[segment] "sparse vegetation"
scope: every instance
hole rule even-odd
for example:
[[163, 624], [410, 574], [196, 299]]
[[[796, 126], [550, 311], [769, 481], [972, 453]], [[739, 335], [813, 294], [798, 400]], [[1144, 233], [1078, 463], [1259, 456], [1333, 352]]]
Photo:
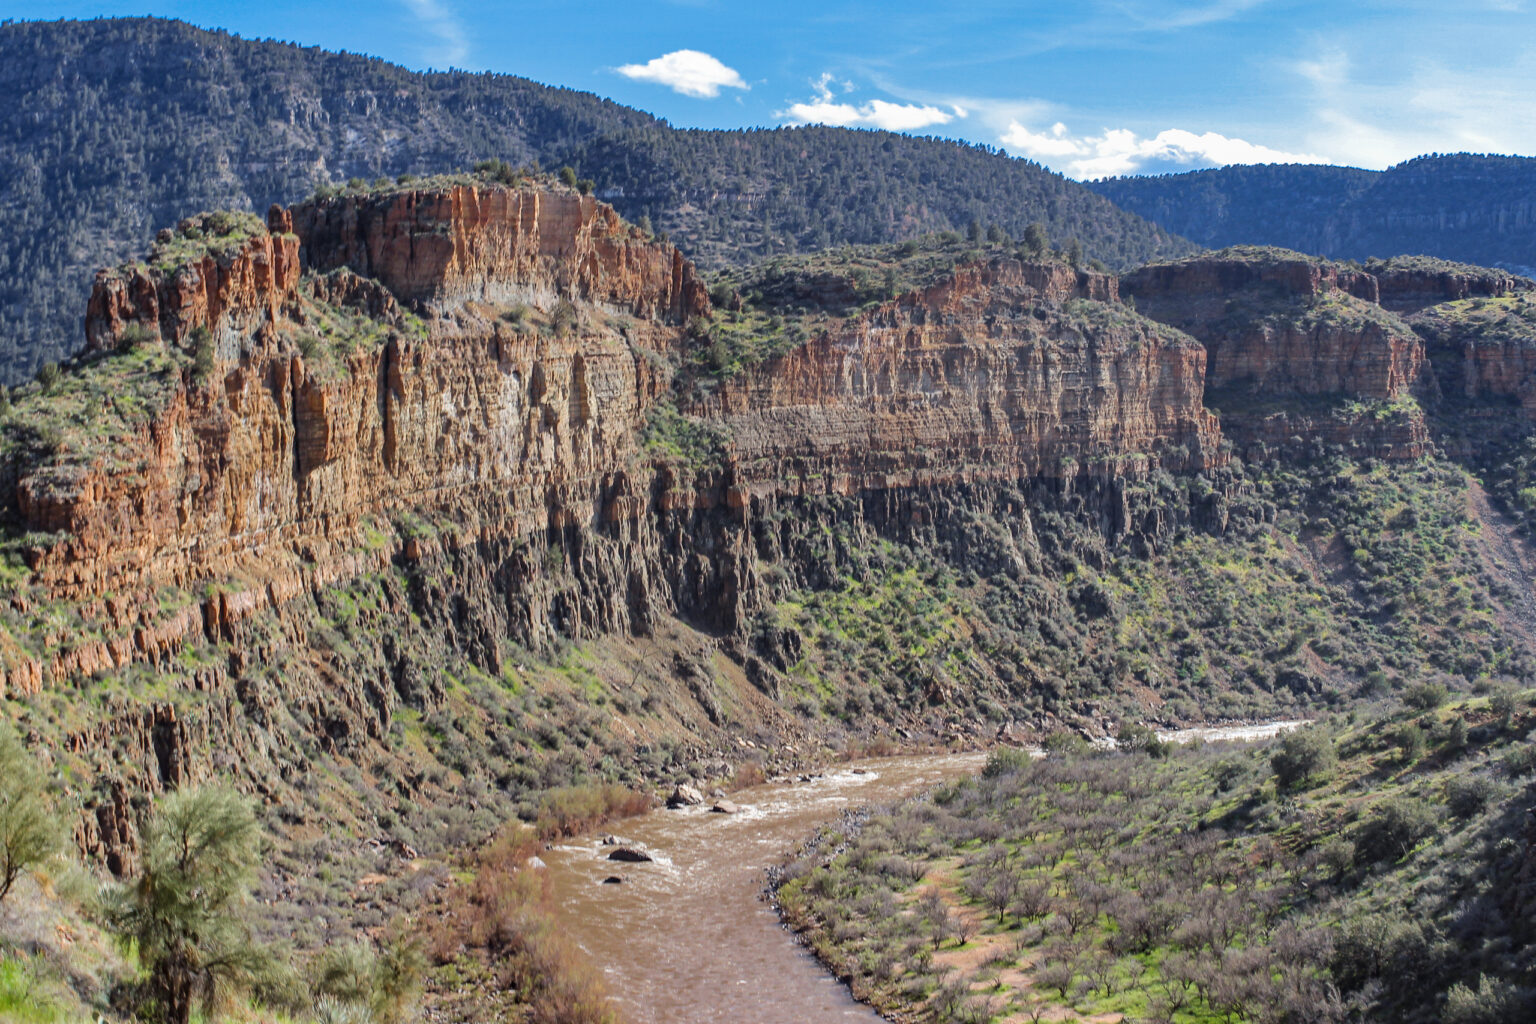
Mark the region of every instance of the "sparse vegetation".
[[[1476, 722], [1463, 749], [1433, 743], [1421, 763], [1404, 771], [1393, 766], [1390, 733], [1418, 710], [1389, 713], [1350, 727], [1338, 723], [1285, 736], [1269, 751], [1219, 745], [1174, 749], [1159, 759], [1137, 751], [1056, 753], [1041, 761], [999, 753], [980, 777], [892, 807], [851, 815], [825, 829], [781, 874], [780, 904], [820, 958], [852, 979], [855, 993], [884, 1010], [938, 1020], [1034, 1020], [1115, 1014], [1161, 1022], [1248, 1020], [1367, 1021], [1514, 1020], [1531, 1013], [1529, 926], [1517, 910], [1532, 889], [1501, 836], [1526, 799], [1486, 788], [1489, 769], [1508, 746], [1479, 698], [1441, 710]], [[1337, 730], [1336, 772], [1289, 796], [1268, 779], [1263, 764], [1317, 749], [1317, 739]]]

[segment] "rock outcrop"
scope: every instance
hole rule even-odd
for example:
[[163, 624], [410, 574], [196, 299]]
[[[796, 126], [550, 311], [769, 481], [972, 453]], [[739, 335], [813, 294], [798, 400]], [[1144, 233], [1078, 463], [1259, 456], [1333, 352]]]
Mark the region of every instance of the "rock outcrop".
[[1462, 300], [1425, 309], [1409, 318], [1413, 328], [1426, 340], [1440, 396], [1465, 413], [1505, 416], [1514, 407], [1526, 421], [1536, 421], [1536, 302], [1529, 294], [1477, 300]]
[[695, 410], [718, 419], [730, 433], [739, 486], [759, 495], [782, 489], [847, 494], [873, 489], [1076, 474], [1080, 471], [1132, 475], [1158, 463], [1179, 471], [1217, 459], [1218, 426], [1201, 405], [1205, 352], [1190, 339], [1118, 306], [1113, 279], [1005, 260], [992, 265], [964, 267], [945, 281], [860, 315], [725, 385]]
[[[504, 591], [515, 633], [526, 638], [644, 629], [659, 611], [683, 610], [727, 632], [740, 628], [754, 600], [746, 506], [814, 492], [842, 495], [966, 482], [1137, 476], [1157, 466], [1181, 471], [1219, 460], [1217, 424], [1200, 406], [1204, 354], [1198, 345], [1119, 306], [1114, 277], [1010, 260], [962, 268], [940, 283], [846, 322], [700, 399], [685, 410], [730, 438], [716, 467], [687, 469], [648, 457], [638, 440], [692, 336], [684, 327], [709, 315], [708, 297], [692, 267], [676, 250], [622, 223], [608, 207], [575, 193], [460, 185], [328, 199], [269, 214], [267, 227], [175, 271], [134, 267], [102, 275], [91, 303], [91, 347], [114, 350], [136, 325], [183, 349], [199, 326], [219, 341], [209, 368], [183, 367], [183, 385], [124, 443], [18, 465], [14, 504], [22, 529], [59, 538], [29, 555], [33, 581], [50, 599], [88, 604], [95, 623], [87, 638], [7, 661], [4, 679], [12, 690], [170, 656], [187, 643], [234, 640], [252, 615], [418, 554], [427, 540], [402, 536], [402, 521], [436, 523], [434, 545], [480, 545]], [[580, 594], [573, 601], [513, 552], [530, 536], [580, 550]], [[136, 471], [120, 472], [124, 447]]]
[[624, 223], [610, 207], [589, 196], [563, 192], [457, 185], [439, 189], [395, 191], [374, 197], [344, 197], [304, 203], [293, 211], [295, 228], [304, 241], [306, 266], [320, 272], [344, 266], [364, 277], [376, 278], [399, 299], [445, 313], [471, 300], [499, 303], [525, 302], [544, 307], [560, 298], [577, 299], [639, 317], [677, 322], [708, 312], [708, 298], [692, 265], [671, 245], [651, 240], [640, 229]]
[[1340, 394], [1358, 398], [1389, 400], [1410, 390], [1419, 380], [1424, 360], [1422, 343], [1409, 327], [1379, 308], [1380, 285], [1373, 276], [1319, 260], [1267, 250], [1242, 250], [1144, 268], [1127, 277], [1122, 286], [1146, 315], [1190, 333], [1207, 347], [1207, 382], [1212, 389], [1242, 384], [1264, 394]]
[[[337, 197], [270, 212], [265, 225], [207, 215], [164, 237], [152, 261], [99, 274], [64, 431], [53, 421], [10, 432], [0, 479], [10, 586], [0, 607], [0, 694], [12, 697], [94, 677], [156, 682], [109, 692], [59, 746], [99, 770], [76, 843], [120, 872], [135, 858], [135, 796], [238, 770], [264, 796], [301, 777], [310, 756], [368, 750], [398, 771], [411, 759], [388, 742], [401, 706], [427, 714], [448, 704], [447, 662], [488, 692], [518, 687], [518, 647], [552, 648], [567, 638], [636, 645], [628, 703], [647, 663], [639, 646], [682, 621], [705, 641], [676, 639], [663, 675], [679, 703], [649, 714], [628, 740], [636, 750], [661, 718], [717, 737], [805, 700], [805, 640], [773, 615], [786, 593], [840, 587], [873, 569], [882, 544], [953, 553], [962, 568], [1017, 585], [1027, 621], [999, 659], [933, 656], [917, 667], [905, 711], [917, 723], [972, 690], [1004, 699], [1046, 684], [1040, 657], [1114, 617], [1115, 593], [1091, 579], [1053, 593], [1042, 576], [1107, 565], [1109, 548], [1151, 555], [1191, 528], [1214, 534], [1275, 515], [1241, 490], [1229, 453], [1339, 445], [1389, 459], [1421, 455], [1430, 443], [1413, 394], [1427, 379], [1419, 336], [1380, 306], [1376, 277], [1302, 258], [1208, 257], [1127, 278], [1002, 257], [958, 266], [932, 283], [849, 316], [805, 315], [777, 353], [734, 374], [702, 370], [722, 329], [687, 259], [577, 193], [462, 183]], [[1461, 354], [1462, 378], [1443, 378], [1469, 400], [1499, 394], [1527, 404], [1532, 361], [1523, 345], [1449, 325], [1437, 349]], [[400, 793], [453, 785], [412, 773]], [[485, 741], [527, 709], [519, 704], [483, 730]], [[54, 408], [34, 391], [22, 417]], [[705, 800], [685, 785], [671, 802]]]
[[225, 360], [233, 360], [259, 336], [297, 315], [300, 273], [299, 240], [291, 231], [291, 220], [284, 211], [274, 210], [268, 231], [240, 220], [221, 238], [213, 215], [184, 222], [178, 235], [167, 238], [151, 257], [155, 265], [134, 264], [98, 273], [85, 315], [86, 351], [116, 349], [132, 327], [141, 330], [143, 338], [183, 346], [194, 328], [210, 329]]
[[1367, 268], [1379, 282], [1379, 302], [1386, 309], [1399, 313], [1412, 313], [1435, 305], [1477, 297], [1497, 298], [1532, 289], [1532, 283], [1529, 279], [1494, 269], [1410, 258], [1372, 262]]

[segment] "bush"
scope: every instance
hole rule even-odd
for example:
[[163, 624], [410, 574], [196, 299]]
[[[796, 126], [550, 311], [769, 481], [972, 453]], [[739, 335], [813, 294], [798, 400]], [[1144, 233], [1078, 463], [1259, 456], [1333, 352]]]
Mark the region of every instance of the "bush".
[[1461, 983], [1454, 984], [1447, 993], [1446, 1005], [1441, 1018], [1443, 1024], [1500, 1024], [1520, 1020], [1528, 1020], [1528, 1000], [1523, 992], [1506, 982], [1479, 975], [1477, 990], [1473, 990]]
[[126, 325], [119, 339], [119, 347], [128, 349], [132, 349], [154, 340], [155, 336], [146, 326], [138, 322], [133, 322]]
[[1401, 761], [1406, 764], [1414, 762], [1423, 756], [1426, 748], [1426, 737], [1423, 729], [1414, 723], [1403, 723], [1392, 732], [1392, 742], [1399, 748]]
[[1027, 772], [1033, 764], [1033, 758], [1027, 750], [1009, 747], [999, 747], [990, 754], [982, 772], [984, 778], [995, 778], [999, 776]]
[[1445, 786], [1445, 799], [1450, 812], [1456, 817], [1462, 819], [1469, 818], [1481, 812], [1492, 799], [1495, 789], [1494, 783], [1484, 775], [1462, 775], [1448, 780]]
[[1303, 788], [1307, 783], [1320, 781], [1330, 774], [1337, 760], [1331, 738], [1319, 728], [1306, 728], [1291, 732], [1280, 738], [1277, 749], [1272, 755], [1270, 761], [1279, 789], [1288, 791]]
[[59, 826], [45, 793], [44, 779], [34, 760], [17, 739], [8, 732], [0, 730], [0, 901], [4, 900], [22, 872], [39, 865], [57, 850], [59, 843]]
[[212, 374], [216, 365], [216, 347], [213, 336], [208, 327], [200, 325], [192, 330], [188, 337], [193, 353], [193, 378], [200, 383], [205, 382]]
[[1514, 745], [1502, 756], [1501, 764], [1506, 773], [1514, 777], [1522, 776], [1530, 773], [1536, 769], [1536, 744], [1528, 740]]
[[1514, 687], [1507, 685], [1503, 685], [1496, 688], [1491, 694], [1489, 706], [1491, 711], [1498, 720], [1500, 730], [1508, 729], [1518, 709], [1518, 703]]
[[568, 335], [577, 326], [579, 319], [579, 313], [574, 304], [566, 299], [560, 299], [551, 315], [550, 323], [555, 335], [562, 337]]
[[409, 1009], [420, 990], [425, 963], [420, 946], [410, 940], [389, 943], [377, 954], [366, 942], [355, 942], [328, 948], [313, 963], [311, 969], [311, 987], [317, 1012], [323, 1015], [327, 1006], [347, 1012], [363, 1011], [362, 1018], [376, 1024], [395, 1024], [407, 1018]]
[[1440, 683], [1421, 681], [1410, 686], [1405, 690], [1403, 696], [1404, 702], [1411, 707], [1421, 711], [1428, 711], [1439, 707], [1445, 703], [1449, 696], [1447, 688]]
[[43, 395], [51, 394], [61, 379], [62, 373], [57, 363], [52, 361], [45, 363], [36, 371], [35, 378], [41, 387]]
[[1387, 860], [1395, 861], [1406, 857], [1420, 841], [1433, 831], [1437, 823], [1437, 817], [1433, 808], [1422, 800], [1411, 797], [1393, 797], [1381, 801], [1358, 826], [1356, 832], [1356, 847], [1362, 859], [1368, 862]]

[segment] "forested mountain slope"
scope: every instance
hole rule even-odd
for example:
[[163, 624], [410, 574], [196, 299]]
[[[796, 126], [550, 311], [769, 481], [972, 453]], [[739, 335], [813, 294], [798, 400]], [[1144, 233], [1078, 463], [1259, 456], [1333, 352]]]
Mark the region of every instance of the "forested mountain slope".
[[1532, 228], [1536, 223], [1536, 158], [1454, 154], [1419, 157], [1380, 172], [1322, 165], [1235, 166], [1155, 177], [1124, 177], [1090, 183], [1090, 188], [1172, 231], [1209, 247], [1246, 244], [1274, 245], [1335, 258], [1362, 260], [1402, 253], [1421, 254], [1529, 273], [1536, 262]]
[[328, 182], [450, 170], [493, 156], [515, 164], [572, 165], [627, 217], [648, 216], [707, 266], [742, 263], [763, 255], [837, 243], [897, 240], [930, 231], [994, 222], [1016, 236], [1038, 219], [1057, 241], [1079, 236], [1087, 253], [1118, 267], [1193, 250], [1191, 246], [1035, 164], [947, 141], [823, 127], [732, 132], [680, 131], [649, 115], [596, 97], [511, 76], [459, 72], [418, 74], [374, 58], [236, 37], [156, 18], [0, 25], [0, 86], [9, 100], [0, 114], [0, 379], [14, 382], [81, 346], [79, 315], [94, 270], [144, 248], [154, 230], [200, 209], [265, 209]]

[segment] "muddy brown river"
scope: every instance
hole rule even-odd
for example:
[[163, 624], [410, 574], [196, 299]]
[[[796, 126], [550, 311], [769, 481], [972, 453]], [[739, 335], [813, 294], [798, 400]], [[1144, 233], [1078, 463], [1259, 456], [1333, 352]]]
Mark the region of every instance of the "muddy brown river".
[[[615, 835], [655, 857], [654, 863], [618, 863], [606, 859], [611, 850], [597, 835], [561, 845], [544, 853], [562, 927], [603, 971], [623, 1019], [631, 1024], [689, 1024], [694, 1021], [739, 1024], [842, 1024], [883, 1020], [857, 1001], [782, 928], [772, 908], [759, 898], [768, 868], [780, 861], [822, 823], [835, 819], [844, 808], [894, 800], [981, 770], [986, 753], [966, 753], [872, 759], [843, 765], [807, 782], [765, 784], [731, 795], [741, 811], [731, 815], [710, 813], [706, 807], [656, 811], [615, 825]], [[1256, 725], [1193, 729], [1161, 734], [1171, 740], [1249, 741], [1266, 738], [1306, 723], [1273, 722]], [[621, 884], [602, 884], [605, 877], [621, 876]]]
[[[837, 817], [844, 808], [899, 798], [981, 769], [985, 753], [881, 758], [845, 764], [807, 782], [761, 785], [731, 795], [741, 812], [729, 816], [698, 808], [662, 810], [615, 824], [614, 834], [654, 855], [655, 863], [611, 863], [599, 836], [563, 844], [544, 853], [563, 928], [604, 972], [623, 1019], [634, 1024], [684, 1024], [688, 1022], [731, 1022], [735, 1024], [812, 1024], [881, 1021], [880, 1017], [851, 998], [845, 986], [832, 979], [779, 923], [771, 907], [759, 898], [768, 868], [779, 862], [818, 825]], [[613, 874], [623, 877], [622, 884], [601, 884]]]

